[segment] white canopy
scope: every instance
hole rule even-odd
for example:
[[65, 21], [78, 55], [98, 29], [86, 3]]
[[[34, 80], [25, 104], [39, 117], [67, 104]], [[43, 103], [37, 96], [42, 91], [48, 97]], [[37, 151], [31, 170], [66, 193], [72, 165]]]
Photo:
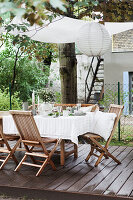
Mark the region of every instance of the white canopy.
[[[44, 25], [41, 27], [37, 25], [32, 26], [28, 28], [29, 30], [29, 31], [21, 33], [16, 30], [13, 31], [12, 34], [18, 34], [18, 33], [27, 35], [32, 38], [31, 39], [43, 42], [50, 43], [72, 43], [76, 41], [76, 36], [78, 33], [78, 32], [82, 25], [83, 25], [86, 23], [88, 23], [88, 21], [75, 19], [67, 17], [62, 16], [55, 18], [50, 24], [48, 21], [44, 21]], [[106, 22], [105, 25], [106, 28], [110, 34], [111, 35], [128, 30], [133, 28], [133, 22], [125, 23], [116, 23], [110, 22], [112, 23]], [[18, 24], [24, 22], [22, 21], [26, 22], [22, 19], [18, 19], [17, 17], [11, 22]]]
[[[29, 35], [28, 36], [32, 39], [38, 41], [49, 43], [71, 43], [75, 42], [76, 35], [81, 26], [87, 22], [88, 21], [83, 20], [79, 20], [67, 17], [60, 16], [60, 17], [55, 18], [50, 24], [48, 21], [44, 21], [44, 25], [41, 27], [37, 25], [35, 25], [31, 27], [27, 28], [30, 30], [24, 33], [21, 34]], [[12, 23], [16, 24], [21, 23], [22, 23], [22, 20], [17, 18], [15, 18]], [[20, 33], [16, 30], [11, 33], [16, 34]]]
[[122, 22], [118, 23], [110, 22], [105, 22], [105, 26], [108, 31], [110, 34], [111, 35], [116, 34], [121, 32], [126, 31], [130, 29], [133, 29], [133, 22]]

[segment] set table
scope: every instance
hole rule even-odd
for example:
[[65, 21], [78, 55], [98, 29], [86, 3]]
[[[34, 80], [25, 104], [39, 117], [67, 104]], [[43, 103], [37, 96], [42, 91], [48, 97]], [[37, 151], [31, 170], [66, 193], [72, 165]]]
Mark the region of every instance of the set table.
[[[62, 139], [60, 146], [61, 150], [60, 153], [61, 165], [64, 165], [65, 161], [65, 157], [66, 157], [71, 154], [74, 153], [74, 157], [77, 158], [78, 154], [77, 152], [78, 144], [78, 136], [83, 134], [89, 131], [89, 124], [90, 120], [89, 113], [87, 115], [83, 116], [72, 116], [64, 117], [62, 116], [55, 118], [49, 116], [47, 117], [39, 116], [41, 115], [34, 116], [35, 121], [39, 130], [41, 137], [45, 137], [58, 138]], [[13, 116], [9, 115], [7, 116], [3, 116], [2, 118], [3, 130], [4, 134], [18, 134], [18, 132], [12, 117]], [[68, 152], [65, 151], [65, 139], [69, 140], [74, 143], [74, 149]]]

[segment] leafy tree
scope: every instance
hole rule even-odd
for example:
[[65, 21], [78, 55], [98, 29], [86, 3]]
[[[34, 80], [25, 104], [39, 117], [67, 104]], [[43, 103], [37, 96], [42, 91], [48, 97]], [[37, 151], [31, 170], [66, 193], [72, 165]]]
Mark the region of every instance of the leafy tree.
[[131, 21], [132, 23], [133, 19], [133, 1], [127, 0], [99, 0], [99, 3], [95, 9], [95, 11], [99, 11], [103, 14], [103, 18], [102, 19], [104, 23], [104, 21], [109, 22], [127, 22]]
[[11, 0], [13, 1], [8, 0], [4, 0], [0, 2], [0, 14], [1, 18], [0, 19], [0, 23], [4, 22], [2, 20], [2, 18], [3, 16], [8, 15], [9, 18], [12, 19], [16, 16], [20, 16], [27, 20], [32, 25], [35, 23], [41, 25], [42, 25], [42, 20], [47, 19], [45, 20], [50, 19], [50, 22], [55, 15], [55, 13], [51, 14], [51, 13], [49, 14], [45, 9], [47, 1], [48, 3], [49, 1], [53, 8], [58, 8], [65, 11], [65, 9], [64, 5], [66, 2], [62, 0], [39, 0], [41, 1], [35, 0], [31, 1], [23, 0]]
[[[47, 62], [47, 66], [45, 60], [49, 58], [50, 55], [51, 60], [55, 58], [56, 57], [56, 53], [53, 54], [52, 45], [48, 44], [41, 43], [30, 40], [25, 41], [23, 45], [19, 41], [21, 38], [7, 34], [7, 35], [3, 36], [4, 43], [4, 47], [2, 51], [1, 49], [0, 56], [0, 81], [1, 89], [7, 88], [9, 84], [9, 82], [12, 83], [12, 93], [16, 92], [14, 91], [19, 91], [21, 100], [26, 101], [30, 98], [32, 90], [34, 89], [38, 89], [47, 85], [48, 81], [49, 71], [49, 66]], [[27, 47], [26, 43], [28, 43]]]

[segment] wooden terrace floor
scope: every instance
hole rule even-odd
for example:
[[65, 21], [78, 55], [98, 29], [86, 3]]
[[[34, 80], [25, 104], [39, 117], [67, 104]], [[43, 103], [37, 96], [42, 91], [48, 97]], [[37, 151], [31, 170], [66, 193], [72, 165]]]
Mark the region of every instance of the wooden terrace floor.
[[[117, 165], [113, 160], [109, 159], [104, 159], [98, 167], [94, 167], [95, 159], [93, 156], [87, 164], [84, 160], [87, 154], [88, 145], [84, 144], [79, 145], [78, 159], [74, 159], [72, 155], [66, 159], [65, 167], [60, 166], [59, 155], [54, 155], [53, 159], [56, 165], [57, 169], [56, 171], [53, 171], [50, 166], [47, 166], [40, 177], [35, 177], [36, 171], [37, 169], [32, 167], [26, 166], [22, 167], [19, 172], [14, 172], [15, 165], [12, 160], [8, 162], [4, 169], [0, 171], [0, 194], [5, 193], [9, 195], [13, 195], [24, 196], [28, 195], [37, 199], [53, 200], [68, 199], [82, 200], [105, 199], [133, 199], [133, 147], [115, 146], [110, 147], [110, 152], [119, 159], [122, 163], [121, 165]], [[16, 154], [19, 161], [22, 158], [23, 152], [18, 152]], [[72, 148], [72, 144], [67, 144], [66, 149]]]

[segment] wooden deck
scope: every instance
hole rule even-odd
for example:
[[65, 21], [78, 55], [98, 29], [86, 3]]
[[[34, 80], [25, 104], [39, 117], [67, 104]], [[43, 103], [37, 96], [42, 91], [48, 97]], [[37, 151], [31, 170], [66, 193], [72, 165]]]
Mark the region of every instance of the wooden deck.
[[[9, 195], [13, 195], [24, 196], [29, 195], [29, 197], [41, 199], [41, 198], [49, 200], [72, 199], [80, 200], [107, 199], [133, 199], [133, 147], [129, 147], [117, 146], [110, 147], [110, 152], [119, 159], [122, 163], [121, 165], [117, 165], [113, 160], [109, 159], [104, 159], [98, 167], [94, 167], [95, 159], [93, 156], [87, 164], [84, 160], [87, 154], [88, 145], [84, 144], [79, 146], [78, 159], [74, 159], [72, 155], [66, 159], [65, 167], [60, 166], [60, 160], [58, 155], [54, 155], [53, 159], [57, 167], [57, 171], [53, 171], [50, 166], [47, 166], [44, 171], [40, 177], [35, 177], [36, 169], [32, 167], [26, 166], [22, 167], [19, 172], [14, 172], [15, 164], [10, 160], [3, 170], [0, 171], [0, 193], [5, 193]], [[19, 161], [22, 158], [23, 152], [17, 152], [17, 157]], [[68, 143], [66, 149], [71, 149], [72, 145]]]

